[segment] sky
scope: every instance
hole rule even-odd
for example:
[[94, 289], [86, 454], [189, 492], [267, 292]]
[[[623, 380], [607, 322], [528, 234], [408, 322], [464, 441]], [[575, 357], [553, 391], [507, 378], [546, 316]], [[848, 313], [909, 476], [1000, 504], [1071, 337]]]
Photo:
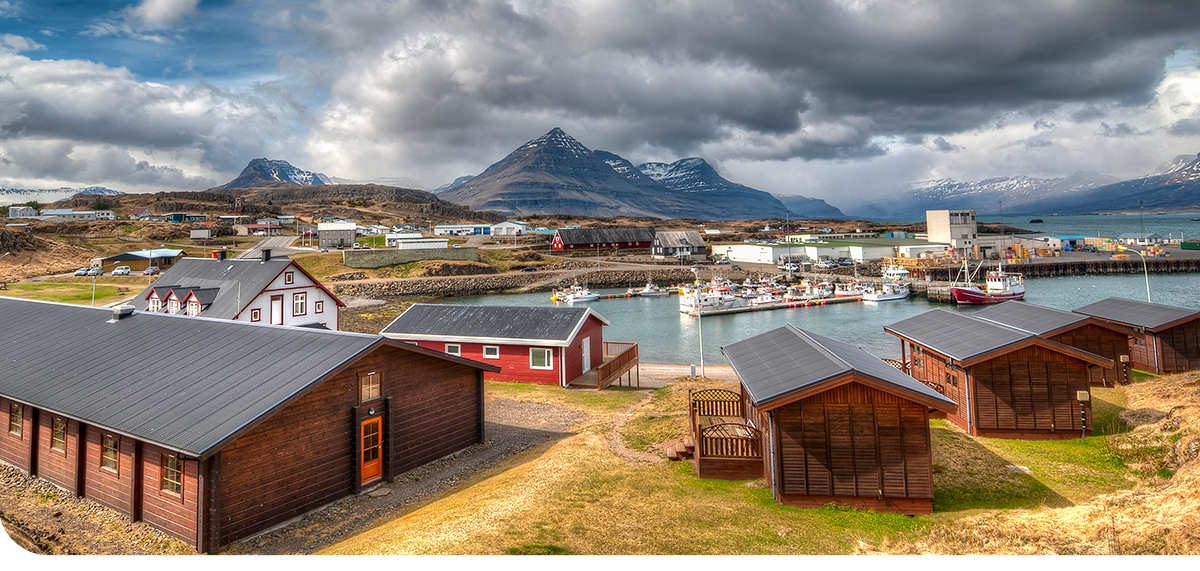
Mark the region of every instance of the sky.
[[838, 207], [886, 196], [916, 181], [950, 178], [964, 182], [1000, 176], [1060, 177], [1091, 170], [1124, 179], [1143, 176], [1179, 154], [1200, 154], [1200, 10], [1186, 0], [809, 0], [805, 1], [591, 0], [170, 0], [104, 1], [0, 0], [0, 186], [27, 188], [103, 186], [126, 192], [205, 189], [230, 181], [254, 158], [283, 159], [300, 168], [350, 180], [382, 180], [426, 190], [481, 171], [524, 143], [558, 126], [590, 148], [608, 150], [637, 163], [702, 156], [730, 180], [769, 192], [819, 197]]

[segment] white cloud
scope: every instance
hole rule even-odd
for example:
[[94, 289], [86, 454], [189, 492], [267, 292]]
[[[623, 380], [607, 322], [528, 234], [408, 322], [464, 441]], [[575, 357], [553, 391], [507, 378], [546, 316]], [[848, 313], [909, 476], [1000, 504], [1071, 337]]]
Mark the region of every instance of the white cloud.
[[29, 39], [21, 36], [10, 34], [0, 34], [0, 51], [17, 53], [29, 51], [46, 49], [45, 46]]
[[133, 29], [142, 31], [171, 29], [177, 27], [187, 17], [196, 13], [199, 0], [143, 0], [141, 4], [125, 8], [122, 12], [125, 16], [125, 20]]

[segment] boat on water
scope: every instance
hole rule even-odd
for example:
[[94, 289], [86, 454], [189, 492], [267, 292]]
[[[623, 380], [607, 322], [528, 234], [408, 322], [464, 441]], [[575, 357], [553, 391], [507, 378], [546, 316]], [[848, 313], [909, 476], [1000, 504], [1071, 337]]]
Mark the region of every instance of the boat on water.
[[836, 284], [834, 293], [835, 297], [853, 297], [862, 295], [865, 290], [871, 285], [867, 282], [855, 281], [849, 282], [840, 282]]
[[736, 301], [736, 297], [728, 292], [720, 292], [707, 289], [685, 289], [679, 299], [679, 308], [681, 313], [690, 313], [704, 309], [732, 307]]
[[585, 286], [581, 286], [575, 283], [569, 290], [557, 291], [552, 294], [551, 301], [570, 303], [592, 301], [597, 300], [599, 296], [593, 293]]
[[910, 295], [910, 289], [907, 283], [884, 282], [878, 285], [871, 285], [863, 293], [861, 298], [865, 301], [887, 301], [905, 299]]
[[902, 267], [894, 266], [889, 266], [883, 271], [882, 276], [885, 281], [901, 283], [907, 283], [909, 279], [910, 275], [908, 270]]
[[[982, 285], [974, 281], [974, 276], [968, 272], [965, 262], [962, 274], [967, 274], [966, 280], [959, 286], [957, 281], [951, 287], [951, 293], [956, 302], [960, 304], [984, 304], [999, 303], [1005, 301], [1023, 299], [1025, 292], [1024, 280], [1021, 274], [1005, 272], [1002, 262], [995, 270], [989, 270], [985, 273]], [[984, 266], [976, 267], [976, 273]]]
[[1043, 220], [1039, 218], [1035, 218], [1030, 220], [1030, 223], [1043, 223]]
[[643, 288], [638, 289], [630, 288], [627, 292], [628, 294], [643, 297], [651, 297], [666, 296], [670, 295], [670, 291], [661, 288], [652, 282], [648, 282]]

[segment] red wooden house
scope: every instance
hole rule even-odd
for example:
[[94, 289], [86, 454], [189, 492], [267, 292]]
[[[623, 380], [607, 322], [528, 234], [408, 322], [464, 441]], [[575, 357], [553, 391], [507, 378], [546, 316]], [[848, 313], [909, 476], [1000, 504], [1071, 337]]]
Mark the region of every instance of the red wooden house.
[[1112, 368], [1112, 360], [1022, 330], [955, 311], [936, 309], [887, 326], [885, 330], [901, 339], [902, 365], [909, 375], [962, 405], [947, 418], [975, 436], [1028, 439], [1065, 439], [1082, 437], [1091, 429], [1090, 384], [1092, 367]]
[[[931, 439], [928, 421], [930, 411], [955, 412], [956, 403], [858, 347], [787, 325], [721, 348], [741, 382], [741, 397], [725, 404], [737, 405], [736, 409], [704, 410], [721, 399], [692, 398], [697, 464], [701, 477], [765, 477], [779, 503], [801, 507], [821, 507], [832, 503], [858, 508], [914, 514], [931, 513], [933, 493]], [[738, 457], [740, 452], [752, 451], [755, 438], [763, 442], [756, 474]]]
[[562, 229], [556, 230], [551, 246], [553, 251], [592, 250], [649, 249], [653, 244], [656, 234], [654, 228], [644, 227], [630, 227], [626, 228], [596, 228]]
[[[0, 389], [0, 461], [174, 535], [203, 551], [210, 551], [392, 478], [406, 471], [484, 441], [483, 373], [498, 368], [375, 336], [134, 311], [129, 305], [115, 310], [0, 297], [0, 356], [7, 364]], [[165, 341], [189, 351], [166, 358], [156, 349]]]
[[[614, 356], [628, 356], [628, 345], [633, 345], [633, 361], [624, 360], [620, 371], [611, 371], [619, 375], [636, 366], [636, 345], [604, 343], [602, 328], [610, 323], [588, 307], [521, 307], [414, 304], [398, 317], [380, 333], [386, 337], [482, 362], [494, 364], [501, 370], [484, 375], [487, 380], [580, 386], [579, 378], [604, 364], [614, 362]], [[612, 345], [621, 345], [616, 351]]]
[[1134, 368], [1156, 374], [1165, 374], [1200, 369], [1200, 311], [1113, 297], [1078, 308], [1074, 312], [1092, 317], [1103, 322], [1130, 329], [1133, 333], [1129, 338], [1129, 352]]
[[973, 317], [984, 319], [1033, 333], [1047, 339], [1086, 351], [1113, 360], [1113, 368], [1090, 367], [1091, 385], [1096, 386], [1111, 386], [1130, 382], [1130, 350], [1131, 338], [1136, 334], [1130, 329], [1084, 315], [1037, 305], [1023, 301], [1009, 301], [972, 313]]

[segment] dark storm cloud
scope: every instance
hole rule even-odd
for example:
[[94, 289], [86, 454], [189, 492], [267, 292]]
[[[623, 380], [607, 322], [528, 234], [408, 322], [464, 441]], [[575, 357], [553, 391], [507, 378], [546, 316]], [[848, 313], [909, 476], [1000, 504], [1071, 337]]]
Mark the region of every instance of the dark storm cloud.
[[1169, 128], [1169, 132], [1174, 135], [1181, 136], [1195, 136], [1200, 135], [1200, 119], [1191, 118], [1193, 119], [1184, 119], [1177, 122]]
[[1122, 138], [1126, 137], [1147, 135], [1151, 132], [1136, 129], [1126, 123], [1120, 123], [1116, 125], [1110, 125], [1102, 121], [1100, 124], [1101, 129], [1101, 133], [1104, 137], [1115, 138]]
[[940, 136], [933, 140], [934, 148], [941, 152], [955, 152], [963, 150], [962, 146], [955, 145], [949, 142], [943, 137]]

